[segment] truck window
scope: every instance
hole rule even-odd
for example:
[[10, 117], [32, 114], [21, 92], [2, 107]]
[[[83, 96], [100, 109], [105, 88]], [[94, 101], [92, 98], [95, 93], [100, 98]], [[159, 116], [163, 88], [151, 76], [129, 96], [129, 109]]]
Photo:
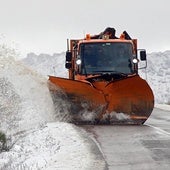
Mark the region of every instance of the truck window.
[[132, 60], [133, 56], [132, 49], [132, 45], [131, 43], [113, 42], [115, 43], [110, 42], [102, 43], [98, 43], [94, 42], [96, 43], [91, 43], [81, 44], [80, 49], [80, 54], [82, 62], [82, 74], [93, 74], [101, 72], [101, 73], [110, 72], [116, 72], [114, 71], [121, 72], [126, 74], [130, 74], [134, 72], [133, 68], [132, 67]]

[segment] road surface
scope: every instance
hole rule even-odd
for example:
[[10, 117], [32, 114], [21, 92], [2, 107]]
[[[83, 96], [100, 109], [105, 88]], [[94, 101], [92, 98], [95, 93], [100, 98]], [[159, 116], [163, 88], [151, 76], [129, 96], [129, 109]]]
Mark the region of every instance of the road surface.
[[155, 108], [150, 118], [146, 121], [144, 125], [139, 126], [135, 125], [110, 125], [106, 126], [102, 125], [98, 126], [88, 125], [80, 126], [84, 129], [90, 133], [96, 139], [105, 159], [107, 163], [107, 169], [112, 170], [170, 170], [170, 111], [166, 111], [159, 109]]

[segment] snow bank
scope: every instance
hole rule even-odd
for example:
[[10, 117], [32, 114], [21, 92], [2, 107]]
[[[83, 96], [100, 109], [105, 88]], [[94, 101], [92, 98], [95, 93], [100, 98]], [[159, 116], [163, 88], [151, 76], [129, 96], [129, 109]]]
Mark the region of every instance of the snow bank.
[[95, 142], [85, 131], [81, 130], [74, 125], [62, 122], [58, 122], [57, 110], [62, 115], [61, 109], [54, 108], [53, 104], [47, 85], [47, 79], [41, 76], [27, 68], [20, 63], [9, 57], [5, 58], [0, 55], [0, 113], [1, 119], [0, 126], [0, 130], [6, 134], [8, 139], [7, 146], [9, 151], [0, 153], [0, 170], [39, 170], [51, 170], [55, 169], [59, 170], [68, 169], [82, 170], [93, 169], [105, 169], [106, 164], [101, 153], [95, 143]]
[[79, 170], [101, 169], [101, 170], [105, 168], [105, 163], [101, 154], [95, 145], [93, 141], [89, 138], [85, 132], [80, 132], [80, 129], [76, 129], [73, 125], [65, 123], [61, 123], [49, 123], [41, 129], [37, 129], [33, 131], [28, 131], [25, 136], [17, 140], [13, 148], [8, 152], [1, 153], [0, 157], [3, 162], [3, 167], [1, 164], [1, 169], [6, 170], [17, 169], [30, 170], [34, 169], [49, 170], [66, 170], [75, 169]]
[[170, 111], [170, 105], [162, 104], [156, 104], [155, 107], [160, 109]]

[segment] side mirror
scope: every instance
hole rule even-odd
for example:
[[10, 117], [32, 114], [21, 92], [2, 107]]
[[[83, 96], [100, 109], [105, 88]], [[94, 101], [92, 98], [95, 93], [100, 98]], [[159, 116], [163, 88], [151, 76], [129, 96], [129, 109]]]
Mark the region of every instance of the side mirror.
[[71, 62], [72, 58], [72, 52], [68, 51], [66, 53], [66, 62]]
[[139, 66], [138, 69], [146, 69], [147, 67], [147, 63], [146, 50], [144, 49], [138, 49], [139, 54], [138, 52], [138, 54], [140, 58]]
[[143, 50], [141, 51], [140, 52], [140, 60], [142, 61], [146, 61], [146, 52], [147, 51]]
[[71, 69], [72, 67], [72, 63], [68, 62], [66, 63], [65, 64], [65, 68], [67, 69]]
[[67, 69], [71, 69], [72, 67], [72, 62], [71, 64], [72, 58], [72, 52], [68, 51], [66, 53], [66, 59], [65, 68]]

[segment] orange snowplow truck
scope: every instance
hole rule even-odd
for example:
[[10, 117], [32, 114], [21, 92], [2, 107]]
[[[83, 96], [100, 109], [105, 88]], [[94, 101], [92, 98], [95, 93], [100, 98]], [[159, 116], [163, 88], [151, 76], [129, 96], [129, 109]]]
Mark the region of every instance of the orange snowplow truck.
[[67, 94], [67, 98], [71, 103], [71, 109], [70, 111], [73, 117], [73, 121], [78, 123], [85, 120], [86, 116], [88, 117], [87, 121], [91, 123], [123, 123], [142, 124], [149, 118], [154, 106], [154, 98], [153, 93], [147, 82], [140, 77], [138, 73], [138, 61], [146, 62], [146, 51], [137, 49], [137, 39], [131, 39], [126, 31], [119, 37], [121, 38], [110, 39], [108, 35], [104, 35], [100, 38], [94, 39], [88, 33], [84, 39], [70, 40], [68, 50], [66, 53], [66, 61], [65, 66], [69, 72], [69, 78], [64, 78], [49, 76], [49, 80], [63, 91]]

